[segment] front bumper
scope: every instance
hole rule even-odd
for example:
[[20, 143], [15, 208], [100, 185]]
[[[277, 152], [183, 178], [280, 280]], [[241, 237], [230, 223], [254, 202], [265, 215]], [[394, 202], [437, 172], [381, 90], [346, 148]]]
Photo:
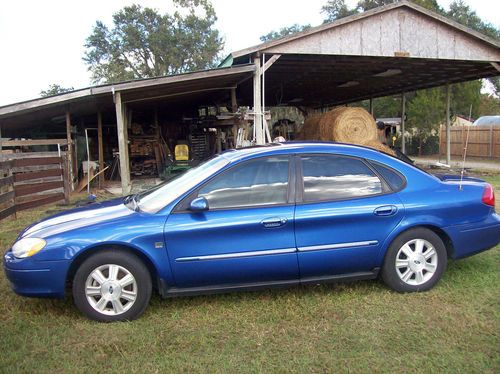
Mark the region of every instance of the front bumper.
[[464, 225], [451, 226], [444, 228], [444, 230], [452, 240], [454, 249], [453, 258], [457, 259], [467, 257], [477, 253], [494, 247], [500, 243], [500, 216], [496, 213], [491, 215], [483, 221]]
[[11, 251], [5, 253], [3, 262], [4, 270], [14, 292], [22, 296], [37, 297], [42, 297], [63, 298], [65, 294], [66, 280], [66, 276], [69, 265], [69, 260], [53, 261], [37, 261], [32, 258], [19, 259], [14, 257]]

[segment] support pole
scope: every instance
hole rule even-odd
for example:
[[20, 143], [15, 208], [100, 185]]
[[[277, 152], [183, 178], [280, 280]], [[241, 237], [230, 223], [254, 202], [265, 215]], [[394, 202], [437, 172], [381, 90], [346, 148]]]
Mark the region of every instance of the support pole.
[[261, 65], [260, 56], [256, 56], [254, 59], [254, 64], [256, 68], [253, 79], [253, 83], [254, 105], [253, 109], [254, 115], [254, 127], [255, 141], [256, 145], [265, 145], [265, 135], [263, 129], [262, 101], [261, 90], [262, 89], [261, 82]]
[[74, 186], [73, 184], [74, 180], [73, 165], [73, 147], [71, 133], [71, 116], [69, 110], [66, 110], [66, 124], [67, 146], [67, 154], [68, 170], [68, 174], [70, 186], [70, 190], [74, 190]]
[[449, 83], [447, 83], [446, 88], [446, 160], [447, 166], [451, 164], [451, 134], [450, 113], [450, 107], [451, 91], [451, 87]]
[[120, 170], [122, 191], [122, 195], [126, 195], [130, 194], [131, 189], [130, 174], [129, 155], [128, 146], [128, 131], [127, 126], [125, 120], [124, 111], [124, 107], [122, 103], [121, 94], [120, 92], [115, 92], [115, 105], [117, 124], [118, 142], [119, 148]]
[[373, 98], [370, 98], [369, 101], [369, 109], [370, 113], [372, 116], [373, 117], [374, 117], [374, 113]]
[[406, 154], [405, 134], [405, 111], [406, 99], [405, 92], [402, 93], [401, 102], [401, 136], [402, 134], [401, 149], [402, 153]]
[[236, 94], [236, 88], [231, 88], [231, 107], [232, 113], [236, 113], [238, 109]]
[[[100, 110], [97, 115], [98, 123], [98, 151], [99, 167], [99, 171], [103, 171], [105, 167], [104, 164], [103, 138], [102, 129], [102, 114]], [[99, 188], [103, 188], [105, 182], [105, 178], [104, 173], [100, 173], [99, 176]]]

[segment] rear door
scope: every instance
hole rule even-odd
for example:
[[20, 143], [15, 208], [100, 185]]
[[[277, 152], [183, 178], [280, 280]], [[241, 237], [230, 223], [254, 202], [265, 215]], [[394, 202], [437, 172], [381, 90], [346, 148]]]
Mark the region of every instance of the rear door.
[[[297, 282], [299, 277], [293, 224], [294, 206], [293, 189], [295, 185], [289, 156], [274, 156], [260, 158], [240, 163], [209, 181], [181, 203], [178, 210], [170, 215], [165, 226], [165, 235], [167, 248], [177, 287], [182, 288], [239, 285], [290, 281]], [[203, 195], [208, 201], [210, 210], [201, 212], [192, 212], [186, 209], [190, 201]]]
[[378, 266], [377, 259], [379, 251], [385, 239], [401, 220], [404, 213], [403, 205], [384, 178], [370, 165], [362, 159], [353, 157], [315, 154], [301, 156], [298, 180], [298, 199], [295, 216], [296, 239], [301, 280], [312, 278], [369, 271]]

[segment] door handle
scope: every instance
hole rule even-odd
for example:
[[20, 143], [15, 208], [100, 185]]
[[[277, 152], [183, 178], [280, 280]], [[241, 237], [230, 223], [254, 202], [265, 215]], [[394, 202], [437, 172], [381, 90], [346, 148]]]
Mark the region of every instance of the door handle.
[[377, 208], [374, 210], [374, 214], [378, 216], [392, 216], [396, 214], [398, 209], [397, 208], [396, 206], [392, 205], [385, 205], [387, 206], [382, 206]]
[[261, 224], [266, 228], [271, 228], [280, 227], [286, 224], [287, 222], [287, 218], [274, 217], [272, 218], [268, 218], [261, 221]]

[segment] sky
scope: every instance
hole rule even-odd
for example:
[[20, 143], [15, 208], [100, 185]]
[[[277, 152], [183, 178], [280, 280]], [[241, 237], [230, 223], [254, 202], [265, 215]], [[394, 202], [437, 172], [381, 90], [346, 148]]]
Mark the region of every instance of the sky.
[[[50, 84], [58, 84], [65, 87], [83, 88], [91, 85], [90, 75], [83, 60], [85, 38], [89, 37], [96, 20], [100, 20], [111, 27], [112, 14], [125, 6], [137, 3], [165, 12], [172, 9], [171, 0], [89, 0], [82, 1], [68, 0], [1, 0], [0, 7], [0, 106], [31, 99], [38, 97], [41, 90], [47, 89]], [[261, 43], [259, 37], [269, 32], [295, 23], [317, 25], [321, 24], [324, 17], [321, 13], [321, 8], [328, 0], [211, 0], [219, 20], [216, 25], [225, 40], [224, 54]], [[500, 1], [486, 0], [465, 0], [477, 13], [481, 18], [496, 25], [500, 25]], [[438, 0], [439, 4], [447, 10], [452, 0]], [[355, 0], [346, 0], [351, 7], [358, 2]]]

